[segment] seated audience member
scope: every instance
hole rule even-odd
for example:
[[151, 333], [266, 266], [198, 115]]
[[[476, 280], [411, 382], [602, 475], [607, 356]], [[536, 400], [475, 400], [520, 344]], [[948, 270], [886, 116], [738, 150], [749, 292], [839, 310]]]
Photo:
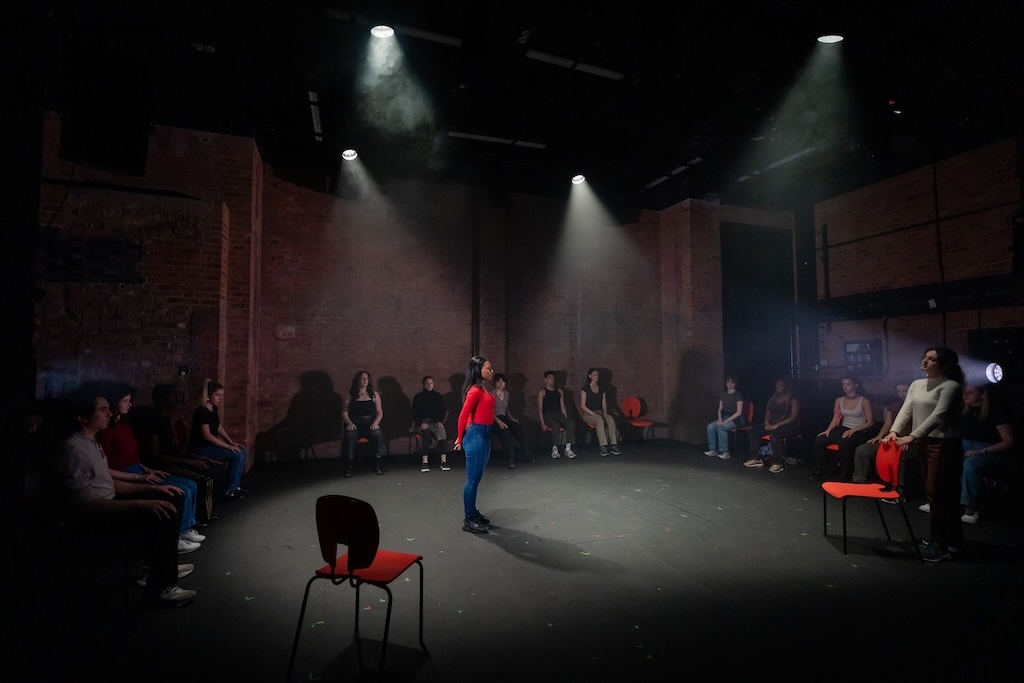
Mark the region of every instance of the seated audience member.
[[964, 456], [960, 503], [965, 509], [960, 521], [969, 524], [976, 524], [980, 517], [977, 507], [982, 495], [982, 478], [984, 474], [1000, 469], [1007, 461], [1014, 443], [1014, 439], [1009, 417], [1001, 405], [991, 399], [989, 386], [968, 384], [963, 389], [964, 404], [959, 425], [964, 451]]
[[[773, 462], [769, 469], [773, 474], [782, 472], [787, 461], [786, 439], [798, 435], [800, 426], [800, 412], [799, 401], [791, 392], [789, 382], [786, 378], [778, 378], [775, 383], [775, 392], [768, 400], [764, 416], [763, 429], [754, 429], [750, 440], [752, 449], [757, 449], [763, 435], [769, 434]], [[756, 468], [765, 466], [764, 460], [760, 458], [752, 458], [744, 463], [745, 467]]]
[[600, 374], [596, 368], [590, 368], [587, 373], [588, 381], [581, 389], [580, 396], [580, 405], [582, 418], [587, 424], [594, 425], [598, 440], [601, 456], [606, 456], [610, 453], [614, 455], [622, 455], [618, 445], [618, 432], [614, 417], [608, 410], [607, 403], [607, 393], [601, 385], [599, 380]]
[[848, 376], [843, 378], [841, 384], [844, 395], [835, 399], [832, 418], [827, 428], [818, 434], [813, 443], [812, 447], [815, 469], [810, 476], [810, 480], [820, 480], [823, 476], [822, 468], [826, 455], [828, 444], [838, 444], [841, 473], [840, 480], [846, 480], [852, 471], [853, 455], [857, 447], [867, 441], [871, 427], [875, 424], [871, 401], [861, 393], [859, 383], [856, 378]]
[[736, 379], [732, 376], [725, 376], [725, 391], [721, 393], [718, 403], [717, 419], [706, 425], [708, 448], [703, 454], [710, 457], [716, 456], [722, 459], [730, 459], [728, 436], [730, 431], [737, 428], [746, 426], [744, 414], [744, 399], [742, 393], [738, 391]]
[[356, 449], [360, 436], [372, 442], [374, 452], [374, 474], [382, 475], [381, 459], [385, 443], [380, 427], [380, 422], [384, 416], [379, 392], [374, 391], [369, 373], [361, 370], [354, 375], [349, 391], [345, 398], [342, 413], [342, 417], [345, 429], [344, 434], [346, 461], [345, 477], [352, 477]]
[[70, 417], [75, 426], [63, 445], [63, 451], [58, 468], [63, 486], [70, 494], [74, 510], [83, 521], [104, 528], [138, 531], [144, 536], [146, 573], [141, 607], [175, 607], [187, 604], [194, 599], [196, 591], [181, 589], [176, 580], [190, 574], [193, 568], [190, 564], [178, 565], [176, 561], [181, 513], [181, 490], [172, 486], [137, 483], [117, 480], [112, 477], [102, 449], [96, 439], [96, 434], [107, 427], [111, 416], [109, 404], [98, 385], [87, 382], [71, 392], [67, 400]]
[[564, 396], [560, 388], [556, 387], [556, 372], [549, 370], [544, 373], [545, 386], [539, 390], [537, 397], [538, 416], [542, 432], [549, 432], [551, 437], [551, 458], [555, 459], [561, 457], [558, 450], [558, 429], [564, 430], [566, 435], [564, 454], [571, 459], [576, 457], [576, 453], [572, 450], [571, 445], [575, 438], [575, 421], [569, 418], [565, 407]]
[[507, 376], [501, 373], [495, 373], [493, 379], [494, 389], [490, 392], [495, 401], [494, 410], [495, 419], [492, 433], [499, 438], [502, 444], [502, 451], [507, 459], [507, 465], [508, 469], [515, 469], [515, 460], [534, 462], [533, 458], [527, 454], [527, 444], [525, 436], [525, 432], [520, 423], [509, 411], [509, 394], [507, 390]]
[[226, 501], [234, 501], [243, 500], [248, 492], [240, 487], [248, 455], [247, 449], [242, 445], [232, 440], [221, 422], [219, 406], [223, 404], [225, 394], [223, 385], [215, 381], [206, 379], [199, 397], [199, 404], [193, 414], [187, 449], [200, 457], [227, 464], [227, 481], [222, 499]]
[[429, 456], [431, 452], [439, 453], [441, 471], [450, 471], [447, 461], [447, 436], [444, 424], [447, 416], [442, 395], [434, 390], [434, 379], [430, 376], [425, 376], [422, 380], [422, 391], [415, 395], [412, 402], [413, 428], [419, 432], [423, 451], [422, 455], [421, 472], [429, 472]]
[[171, 485], [182, 491], [182, 511], [178, 547], [178, 553], [188, 553], [197, 550], [206, 537], [194, 530], [197, 489], [196, 483], [189, 479], [146, 467], [141, 463], [139, 447], [133, 431], [124, 418], [131, 409], [133, 389], [125, 384], [115, 383], [104, 388], [104, 393], [112, 413], [107, 427], [97, 433], [96, 440], [103, 449], [112, 478], [116, 480], [140, 483]]
[[147, 467], [162, 470], [194, 481], [197, 487], [196, 518], [201, 526], [214, 519], [214, 492], [223, 487], [225, 476], [224, 463], [190, 453], [185, 448], [185, 444], [177, 445], [174, 433], [174, 422], [180, 404], [177, 390], [172, 384], [159, 384], [151, 391], [153, 406], [133, 406], [126, 417], [133, 430], [139, 447], [141, 463]]
[[266, 431], [258, 434], [254, 446], [256, 460], [265, 460], [267, 451], [273, 451], [279, 460], [295, 460], [301, 457], [302, 448], [325, 442], [338, 440], [343, 428], [342, 418], [343, 399], [335, 390], [329, 374], [321, 370], [310, 370], [302, 373], [299, 378], [299, 392], [291, 399], [285, 418]]
[[[855, 449], [852, 481], [856, 483], [867, 483], [873, 480], [874, 464], [880, 442], [889, 432], [895, 418], [902, 406], [906, 398], [910, 383], [909, 381], [900, 381], [894, 386], [898, 399], [886, 405], [883, 412], [883, 424], [877, 435]], [[901, 455], [899, 477], [899, 490], [903, 491], [906, 461], [917, 457], [917, 444], [910, 444]], [[882, 502], [893, 504], [897, 501], [892, 500], [882, 500]], [[905, 427], [904, 431], [909, 432]]]

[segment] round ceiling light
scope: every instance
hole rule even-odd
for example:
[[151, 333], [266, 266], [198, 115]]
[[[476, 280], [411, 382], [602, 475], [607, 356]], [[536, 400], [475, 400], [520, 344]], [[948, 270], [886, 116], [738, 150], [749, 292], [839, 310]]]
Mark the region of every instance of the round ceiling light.
[[370, 31], [373, 36], [380, 38], [385, 38], [393, 36], [395, 32], [394, 29], [389, 26], [385, 25], [378, 25], [373, 27]]
[[349, 161], [356, 159], [358, 155], [354, 149], [347, 149], [342, 152], [341, 156], [344, 160]]
[[585, 176], [581, 174], [574, 175], [571, 180], [571, 184], [578, 185], [582, 183], [586, 180]]

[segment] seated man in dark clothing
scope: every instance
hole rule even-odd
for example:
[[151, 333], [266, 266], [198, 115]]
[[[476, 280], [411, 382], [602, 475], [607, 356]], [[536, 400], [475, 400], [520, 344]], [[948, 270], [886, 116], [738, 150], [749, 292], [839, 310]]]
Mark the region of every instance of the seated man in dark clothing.
[[196, 520], [202, 526], [215, 518], [214, 509], [215, 491], [222, 493], [225, 479], [225, 468], [223, 463], [199, 457], [186, 451], [183, 444], [179, 446], [174, 439], [173, 418], [177, 415], [180, 402], [176, 388], [168, 383], [155, 386], [152, 392], [153, 407], [133, 407], [126, 417], [134, 432], [139, 446], [141, 462], [147, 467], [160, 470], [195, 481], [197, 485]]
[[422, 381], [423, 390], [415, 395], [412, 402], [413, 429], [419, 431], [422, 444], [422, 457], [421, 472], [429, 472], [429, 453], [434, 452], [440, 452], [440, 466], [443, 471], [451, 470], [447, 463], [447, 437], [444, 422], [447, 416], [442, 395], [434, 390], [434, 381], [432, 377], [426, 375]]
[[96, 434], [108, 425], [111, 415], [110, 407], [99, 386], [87, 383], [75, 389], [68, 397], [69, 417], [75, 426], [65, 442], [58, 469], [62, 484], [70, 497], [74, 512], [84, 521], [103, 528], [132, 530], [142, 534], [145, 544], [145, 561], [148, 569], [141, 607], [175, 607], [191, 603], [196, 591], [181, 589], [176, 580], [192, 572], [192, 565], [177, 565], [178, 537], [181, 518], [181, 490], [173, 486], [142, 484], [113, 479], [102, 450], [96, 440]]

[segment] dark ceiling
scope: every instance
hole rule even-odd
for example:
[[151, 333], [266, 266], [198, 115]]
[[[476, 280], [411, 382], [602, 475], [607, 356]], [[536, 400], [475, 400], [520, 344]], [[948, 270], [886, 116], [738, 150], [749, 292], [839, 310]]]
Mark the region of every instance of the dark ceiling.
[[[238, 3], [150, 0], [143, 2], [49, 2], [47, 105], [73, 117], [92, 110], [128, 129], [140, 121], [253, 136], [276, 173], [327, 191], [343, 147], [355, 146], [367, 168], [382, 180], [397, 175], [479, 183], [496, 192], [566, 193], [570, 174], [582, 171], [596, 189], [631, 207], [660, 209], [692, 196], [769, 207], [810, 203], [999, 139], [1020, 135], [1024, 110], [1024, 3], [1014, 1], [890, 0], [775, 2], [720, 0], [713, 2], [421, 0], [259, 1]], [[366, 65], [371, 25], [394, 24], [403, 60], [369, 79]], [[814, 39], [822, 32], [841, 32], [847, 39], [838, 46], [819, 46]], [[323, 139], [316, 139], [309, 93], [315, 92]], [[455, 137], [451, 134], [495, 137], [503, 143]]]

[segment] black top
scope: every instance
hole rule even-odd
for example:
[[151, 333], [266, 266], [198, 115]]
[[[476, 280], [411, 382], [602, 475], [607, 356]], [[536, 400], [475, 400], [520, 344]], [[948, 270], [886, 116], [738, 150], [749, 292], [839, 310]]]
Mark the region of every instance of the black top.
[[376, 407], [375, 402], [371, 399], [365, 400], [352, 400], [349, 402], [348, 411], [350, 421], [356, 424], [371, 424], [376, 415]]
[[433, 421], [442, 423], [445, 413], [444, 400], [441, 394], [436, 391], [422, 391], [414, 396], [412, 405], [413, 422], [420, 423]]
[[545, 393], [542, 404], [544, 412], [562, 413], [561, 402], [562, 395], [560, 389], [550, 390], [545, 387]]
[[209, 409], [202, 407], [197, 408], [193, 415], [190, 433], [188, 441], [188, 451], [193, 452], [201, 447], [214, 445], [204, 437], [201, 428], [203, 424], [209, 425], [210, 434], [216, 436], [220, 428], [220, 422], [218, 410], [215, 405]]
[[1003, 411], [991, 405], [986, 420], [980, 420], [980, 408], [967, 407], [967, 412], [961, 416], [959, 424], [960, 433], [963, 440], [975, 441], [988, 444], [998, 443], [1001, 439], [996, 426], [1008, 424], [1010, 419]]
[[586, 407], [593, 412], [599, 412], [603, 410], [603, 404], [602, 400], [606, 392], [600, 385], [596, 392], [591, 391], [589, 382], [582, 387], [582, 391], [586, 394]]

